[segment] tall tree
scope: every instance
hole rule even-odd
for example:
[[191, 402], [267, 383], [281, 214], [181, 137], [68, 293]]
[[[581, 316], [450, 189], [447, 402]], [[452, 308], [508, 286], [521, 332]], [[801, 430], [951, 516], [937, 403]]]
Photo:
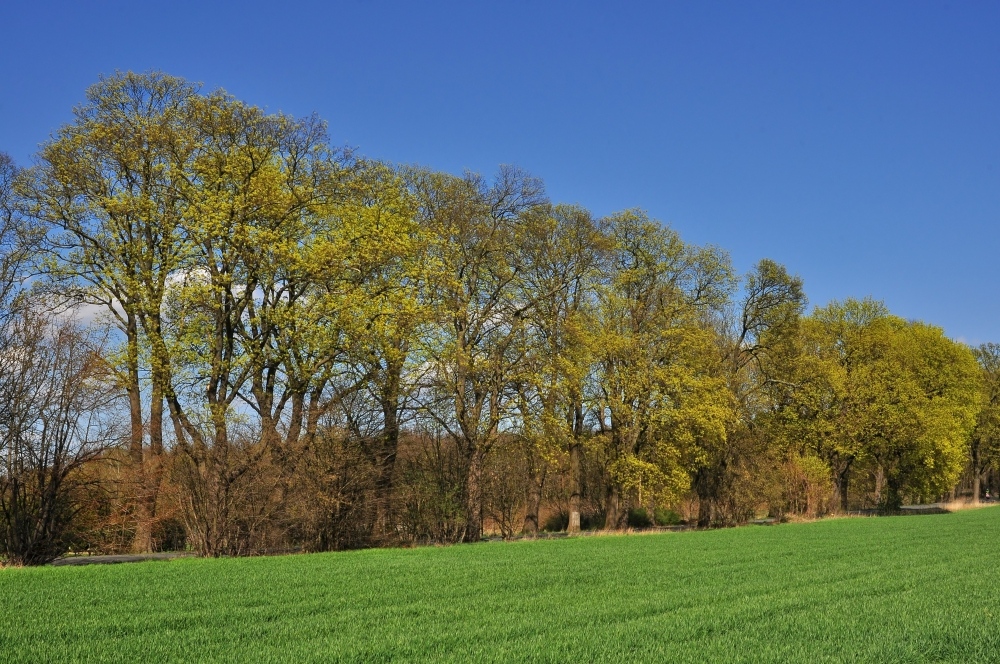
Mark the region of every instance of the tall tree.
[[970, 450], [973, 485], [972, 501], [977, 504], [980, 499], [981, 485], [983, 474], [990, 467], [995, 467], [1000, 457], [1000, 345], [993, 343], [987, 343], [979, 346], [973, 350], [981, 370], [982, 386], [981, 409], [977, 416], [976, 425], [972, 432]]
[[865, 458], [866, 448], [862, 418], [867, 412], [864, 396], [868, 366], [866, 349], [872, 346], [872, 326], [890, 314], [882, 302], [867, 299], [832, 303], [815, 311], [804, 323], [802, 341], [803, 355], [798, 362], [796, 383], [802, 388], [794, 392], [795, 405], [785, 411], [802, 440], [810, 441], [816, 454], [828, 464], [833, 473], [837, 499], [842, 510], [848, 510], [851, 477], [857, 463]]
[[[345, 362], [351, 366], [351, 374], [363, 382], [363, 398], [372, 405], [367, 430], [360, 431], [359, 400], [344, 401], [346, 419], [358, 428], [356, 432], [375, 468], [375, 514], [372, 524], [374, 541], [383, 541], [394, 534], [390, 506], [402, 427], [412, 410], [413, 393], [427, 368], [419, 366], [415, 350], [419, 334], [431, 323], [431, 307], [425, 296], [429, 275], [434, 268], [427, 261], [430, 240], [427, 231], [418, 221], [418, 204], [414, 185], [423, 175], [419, 170], [393, 168], [385, 164], [372, 163], [363, 168], [355, 180], [354, 195], [341, 205], [341, 216], [351, 218], [341, 253], [345, 262], [340, 274], [357, 278], [350, 297], [343, 297], [341, 304], [350, 323]], [[338, 292], [348, 295], [343, 287]]]
[[[180, 190], [186, 207], [181, 221], [190, 249], [171, 296], [170, 335], [150, 335], [154, 363], [165, 368], [163, 389], [180, 452], [185, 460], [183, 476], [188, 488], [187, 521], [191, 536], [205, 553], [216, 555], [236, 550], [239, 545], [229, 513], [240, 482], [275, 441], [282, 400], [274, 397], [285, 357], [274, 343], [282, 331], [280, 315], [302, 295], [300, 249], [310, 240], [322, 198], [320, 186], [337, 166], [327, 153], [324, 124], [312, 118], [297, 120], [281, 115], [269, 115], [220, 91], [192, 100], [189, 117], [198, 143]], [[249, 405], [259, 417], [259, 431], [239, 426], [237, 403]], [[292, 390], [306, 386], [293, 383]]]
[[[773, 408], [774, 383], [782, 380], [799, 327], [799, 320], [805, 305], [801, 279], [788, 274], [784, 267], [764, 258], [745, 276], [742, 286], [742, 298], [735, 302], [721, 321], [720, 343], [723, 359], [721, 368], [734, 403], [734, 417], [729, 421], [727, 437], [706, 440], [701, 452], [701, 460], [694, 474], [694, 487], [699, 499], [699, 526], [706, 527], [712, 522], [716, 506], [722, 495], [731, 493], [734, 474], [739, 467], [768, 463], [770, 451], [760, 447], [773, 441], [765, 433], [756, 431], [758, 416]], [[760, 467], [751, 469], [752, 475], [761, 473]]]
[[465, 494], [465, 541], [477, 541], [482, 534], [482, 508], [481, 479], [484, 459], [513, 417], [516, 400], [512, 382], [524, 359], [523, 347], [518, 344], [526, 320], [526, 315], [536, 302], [518, 298], [525, 292], [518, 287], [524, 273], [523, 259], [517, 246], [530, 218], [544, 213], [546, 203], [541, 183], [516, 169], [503, 167], [491, 183], [474, 174], [459, 178], [431, 174], [420, 184], [423, 219], [436, 239], [431, 256], [438, 270], [427, 294], [434, 306], [435, 330], [424, 345], [427, 361], [433, 366], [427, 398], [433, 395], [439, 401], [425, 410], [459, 442], [466, 467]]
[[723, 382], [718, 376], [714, 334], [710, 314], [723, 303], [730, 286], [730, 270], [726, 257], [713, 248], [699, 248], [683, 244], [677, 233], [651, 220], [641, 211], [631, 210], [611, 216], [608, 229], [613, 242], [606, 281], [598, 290], [600, 340], [594, 379], [594, 414], [605, 443], [608, 492], [606, 507], [606, 528], [619, 528], [625, 516], [625, 492], [657, 497], [664, 502], [677, 498], [689, 485], [687, 470], [698, 441], [725, 436], [725, 424], [731, 413]]
[[[74, 122], [61, 128], [42, 148], [27, 191], [35, 215], [53, 228], [50, 238], [53, 257], [46, 270], [57, 291], [71, 301], [99, 305], [120, 330], [123, 338], [121, 380], [129, 397], [131, 430], [129, 450], [145, 495], [138, 505], [147, 513], [140, 519], [135, 548], [143, 551], [150, 547], [148, 521], [155, 509], [158, 473], [150, 484], [142, 477], [144, 429], [141, 338], [144, 331], [156, 339], [169, 277], [180, 267], [188, 248], [181, 222], [187, 207], [180, 189], [198, 142], [190, 122], [189, 106], [198, 93], [197, 87], [181, 79], [156, 72], [141, 74], [126, 72], [103, 78], [87, 91], [87, 102], [74, 110]], [[149, 399], [149, 451], [157, 458], [163, 450], [163, 366], [154, 360], [149, 367], [152, 389]]]
[[795, 393], [796, 407], [789, 410], [803, 439], [812, 441], [815, 453], [832, 468], [842, 510], [848, 508], [848, 491], [852, 475], [863, 463], [872, 471], [876, 502], [888, 509], [897, 509], [904, 496], [921, 497], [941, 495], [958, 478], [966, 451], [966, 445], [979, 405], [979, 377], [974, 358], [967, 348], [946, 338], [939, 328], [896, 318], [880, 302], [850, 300], [817, 310], [804, 326], [807, 336], [806, 355], [799, 364], [802, 389]]
[[584, 209], [577, 206], [556, 205], [547, 216], [538, 218], [520, 246], [525, 258], [524, 292], [519, 299], [535, 301], [535, 306], [527, 313], [528, 325], [525, 330], [529, 365], [521, 375], [519, 401], [527, 455], [528, 491], [524, 531], [535, 534], [539, 527], [538, 516], [546, 470], [558, 456], [568, 455], [570, 497], [568, 531], [578, 532], [580, 527], [582, 454], [585, 432], [585, 383], [591, 367], [596, 339], [592, 333], [595, 310], [595, 292], [609, 243], [599, 223]]

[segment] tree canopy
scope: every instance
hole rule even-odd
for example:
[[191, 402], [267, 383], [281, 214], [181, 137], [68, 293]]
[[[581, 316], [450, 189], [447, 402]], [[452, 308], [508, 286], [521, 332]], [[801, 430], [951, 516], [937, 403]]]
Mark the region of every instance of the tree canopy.
[[[540, 179], [509, 165], [492, 175], [443, 173], [370, 159], [330, 145], [322, 120], [276, 114], [161, 72], [103, 77], [25, 170], [0, 154], [0, 298], [2, 358], [35, 358], [30, 379], [80, 388], [59, 416], [71, 423], [95, 422], [94, 436], [26, 439], [14, 430], [42, 416], [49, 403], [8, 395], [23, 411], [1, 413], [0, 529], [8, 560], [38, 561], [74, 547], [148, 550], [185, 544], [206, 555], [458, 540], [552, 529], [618, 528], [684, 519], [706, 526], [745, 522], [758, 516], [868, 509], [897, 510], [904, 502], [941, 499], [972, 476], [974, 500], [1000, 449], [1000, 353], [992, 343], [972, 350], [925, 322], [903, 320], [874, 299], [834, 301], [807, 314], [803, 281], [769, 258], [739, 277], [723, 249], [686, 243], [675, 230], [635, 207], [598, 219], [582, 206], [552, 203]], [[65, 510], [43, 545], [15, 534], [40, 515], [27, 490], [55, 495]], [[30, 473], [56, 484], [25, 484]]]

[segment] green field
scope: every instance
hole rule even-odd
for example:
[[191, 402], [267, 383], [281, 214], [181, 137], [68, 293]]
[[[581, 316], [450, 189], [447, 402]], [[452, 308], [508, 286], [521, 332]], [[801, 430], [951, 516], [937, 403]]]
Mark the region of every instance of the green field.
[[1000, 509], [992, 508], [943, 515], [830, 520], [814, 523], [698, 532], [580, 538], [564, 540], [222, 560], [189, 559], [125, 565], [2, 570], [0, 576], [0, 660], [7, 662], [108, 661], [469, 661], [809, 661], [1000, 661]]

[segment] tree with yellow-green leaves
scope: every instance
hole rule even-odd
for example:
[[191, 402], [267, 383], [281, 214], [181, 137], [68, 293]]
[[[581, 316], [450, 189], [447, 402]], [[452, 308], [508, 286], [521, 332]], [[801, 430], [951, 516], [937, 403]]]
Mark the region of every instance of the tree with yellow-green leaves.
[[991, 467], [995, 467], [1000, 459], [1000, 345], [993, 343], [987, 343], [974, 348], [973, 352], [980, 367], [982, 391], [981, 400], [981, 409], [977, 416], [970, 443], [970, 459], [972, 474], [972, 500], [978, 503], [980, 499], [981, 483], [984, 472]]
[[586, 210], [577, 206], [556, 205], [547, 214], [538, 218], [520, 246], [526, 257], [521, 300], [535, 302], [527, 312], [528, 323], [525, 329], [527, 359], [518, 384], [521, 436], [526, 446], [528, 486], [523, 532], [534, 534], [539, 530], [539, 512], [545, 478], [549, 468], [565, 462], [569, 476], [568, 531], [577, 533], [580, 528], [582, 453], [586, 431], [585, 388], [598, 340], [594, 332], [596, 309], [595, 288], [600, 279], [610, 245], [600, 223]]
[[652, 220], [640, 211], [630, 210], [611, 216], [607, 221], [612, 244], [606, 264], [606, 277], [597, 289], [598, 340], [591, 389], [592, 406], [603, 448], [602, 452], [607, 475], [606, 529], [619, 528], [626, 514], [625, 499], [634, 494], [639, 505], [647, 498], [668, 504], [689, 489], [688, 468], [697, 461], [699, 446], [707, 440], [724, 437], [732, 412], [724, 381], [719, 377], [715, 333], [711, 323], [712, 313], [724, 302], [732, 279], [727, 258], [715, 249], [685, 245], [675, 232]]
[[866, 468], [873, 486], [872, 504], [896, 510], [905, 496], [917, 499], [940, 496], [957, 482], [966, 456], [969, 437], [979, 409], [979, 378], [974, 356], [968, 348], [945, 337], [939, 328], [894, 317], [880, 302], [848, 300], [819, 309], [803, 323], [802, 353], [795, 370], [797, 386], [785, 411], [787, 434], [829, 465], [841, 508], [847, 510], [850, 484], [860, 468]]
[[[806, 302], [801, 280], [789, 274], [783, 266], [766, 259], [761, 261], [742, 279], [740, 297], [732, 300], [719, 321], [720, 372], [727, 385], [733, 408], [733, 416], [727, 423], [727, 436], [705, 439], [693, 477], [694, 488], [699, 500], [699, 525], [705, 527], [713, 523], [738, 520], [739, 512], [756, 510], [755, 503], [737, 505], [733, 494], [742, 493], [735, 485], [739, 482], [757, 484], [784, 455], [781, 447], [766, 428], [769, 413], [780, 401], [780, 396], [789, 384], [786, 374], [795, 341], [800, 332], [800, 318]], [[729, 509], [720, 509], [722, 500], [730, 503]]]
[[[21, 192], [34, 217], [51, 227], [49, 259], [43, 265], [57, 292], [71, 303], [97, 304], [122, 332], [124, 342], [118, 355], [120, 380], [129, 400], [131, 428], [129, 452], [141, 478], [144, 432], [148, 432], [148, 450], [155, 459], [163, 450], [163, 387], [169, 382], [168, 369], [156, 361], [148, 365], [151, 387], [147, 421], [144, 417], [141, 381], [143, 353], [142, 340], [157, 338], [169, 277], [185, 262], [190, 247], [182, 221], [189, 205], [183, 192], [198, 140], [190, 119], [190, 105], [199, 93], [197, 87], [178, 78], [156, 72], [145, 74], [126, 72], [104, 78], [87, 91], [87, 101], [74, 110], [74, 121], [60, 129], [42, 148]], [[137, 506], [148, 513], [139, 518], [139, 529], [155, 510], [158, 473], [150, 481], [139, 479], [144, 497]], [[150, 547], [148, 531], [137, 536], [136, 549], [144, 550]]]
[[898, 390], [898, 403], [909, 403], [914, 413], [906, 417], [904, 426], [880, 437], [872, 455], [878, 465], [877, 471], [885, 474], [885, 492], [877, 498], [890, 509], [899, 508], [905, 495], [919, 502], [927, 502], [947, 493], [958, 481], [968, 456], [970, 437], [982, 404], [979, 366], [970, 348], [946, 337], [941, 328], [921, 322], [895, 320], [889, 343], [894, 359], [911, 378], [905, 384], [911, 393], [903, 397], [903, 389]]
[[512, 425], [517, 401], [512, 382], [523, 366], [525, 356], [520, 342], [528, 313], [535, 305], [536, 294], [526, 299], [521, 283], [525, 272], [524, 258], [518, 249], [524, 234], [530, 232], [535, 218], [546, 213], [547, 202], [540, 182], [517, 169], [503, 167], [491, 183], [474, 174], [461, 178], [429, 173], [418, 185], [423, 222], [433, 238], [429, 259], [436, 270], [429, 282], [427, 294], [435, 324], [422, 339], [422, 353], [429, 367], [427, 384], [421, 396], [425, 411], [457, 442], [464, 466], [465, 541], [477, 541], [482, 535], [482, 472], [486, 456]]
[[[430, 260], [431, 237], [421, 222], [418, 196], [414, 187], [423, 175], [417, 169], [398, 169], [381, 163], [364, 163], [352, 181], [352, 196], [337, 205], [337, 216], [345, 221], [340, 249], [328, 247], [329, 255], [341, 255], [340, 270], [331, 270], [328, 276], [351, 275], [355, 280], [353, 289], [341, 289], [341, 306], [349, 339], [346, 349], [346, 362], [372, 412], [365, 419], [360, 412], [344, 414], [358, 437], [372, 440], [368, 447], [374, 468], [376, 502], [372, 536], [378, 541], [392, 537], [391, 498], [394, 486], [396, 463], [403, 426], [412, 414], [414, 395], [427, 368], [419, 366], [419, 337], [432, 323], [432, 305], [424, 295], [436, 267]], [[357, 400], [343, 403], [348, 410], [359, 410]], [[311, 263], [331, 265], [331, 261], [313, 257]]]
[[[333, 193], [328, 191], [340, 165], [326, 147], [324, 125], [314, 119], [296, 120], [280, 115], [269, 115], [220, 91], [193, 99], [189, 115], [198, 143], [181, 190], [186, 205], [183, 223], [190, 250], [174, 284], [169, 334], [150, 339], [155, 363], [169, 367], [170, 380], [164, 387], [178, 447], [186, 460], [180, 472], [189, 489], [185, 512], [190, 532], [204, 551], [213, 555], [238, 550], [227, 516], [237, 482], [277, 438], [277, 422], [286, 400], [275, 398], [282, 355], [280, 340], [282, 316], [305, 292], [309, 277], [302, 271], [301, 250], [308, 245], [322, 206]], [[246, 432], [232, 429], [239, 420], [237, 406], [249, 406], [260, 420]], [[298, 385], [284, 382], [277, 396], [289, 399]], [[259, 436], [264, 447], [250, 446]]]

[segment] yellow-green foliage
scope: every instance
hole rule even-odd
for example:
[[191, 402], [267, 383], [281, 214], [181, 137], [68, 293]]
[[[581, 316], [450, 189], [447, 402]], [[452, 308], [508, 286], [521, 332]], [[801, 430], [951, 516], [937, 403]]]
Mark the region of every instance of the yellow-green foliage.
[[[549, 202], [541, 181], [514, 167], [501, 167], [493, 179], [470, 173], [458, 176], [367, 160], [330, 147], [323, 121], [265, 112], [220, 90], [207, 92], [174, 76], [119, 72], [93, 86], [71, 122], [42, 147], [36, 166], [17, 178], [19, 206], [51, 231], [42, 287], [67, 300], [101, 305], [122, 344], [106, 357], [129, 396], [131, 464], [177, 450], [192, 473], [180, 491], [186, 509], [201, 501], [214, 516], [186, 514], [187, 523], [225, 521], [238, 493], [231, 485], [269, 454], [287, 463], [266, 476], [275, 484], [246, 494], [273, 496], [278, 511], [284, 486], [294, 485], [294, 455], [328, 427], [363, 451], [378, 486], [356, 489], [377, 503], [374, 532], [399, 532], [388, 517], [400, 432], [446, 436], [461, 486], [439, 487], [442, 495], [461, 497], [466, 538], [480, 537], [483, 468], [497, 450], [496, 467], [526, 468], [537, 503], [544, 490], [558, 513], [567, 492], [579, 517], [586, 471], [591, 517], [606, 512], [613, 528], [630, 506], [697, 497], [701, 523], [743, 520], [781, 501], [783, 476], [794, 476], [816, 491], [822, 474], [844, 494], [861, 476], [883, 506], [941, 495], [954, 486], [967, 460], [970, 435], [978, 471], [997, 454], [995, 379], [982, 379], [973, 354], [932, 326], [898, 319], [874, 300], [835, 302], [805, 317], [802, 280], [766, 258], [737, 281], [725, 251], [686, 244], [675, 231], [634, 208], [596, 220], [585, 208]], [[148, 507], [155, 509], [158, 474], [147, 491]]]
[[903, 492], [915, 497], [939, 495], [955, 484], [966, 460], [968, 439], [979, 410], [979, 377], [975, 358], [967, 347], [947, 339], [939, 328], [890, 316], [883, 306], [872, 301], [849, 301], [822, 308], [803, 323], [801, 350], [795, 373], [798, 388], [792, 392], [794, 406], [785, 410], [785, 425], [793, 437], [837, 470], [858, 462], [870, 462], [884, 475], [885, 492], [880, 499], [897, 506]]
[[726, 260], [715, 252], [685, 245], [676, 233], [636, 211], [628, 211], [609, 218], [609, 234], [613, 242], [607, 264], [607, 278], [597, 288], [597, 317], [600, 333], [596, 351], [595, 406], [610, 463], [608, 468], [611, 480], [627, 491], [642, 486], [665, 502], [675, 499], [689, 486], [685, 461], [696, 455], [698, 441], [724, 437], [731, 412], [725, 384], [712, 369], [719, 362], [712, 329], [706, 324], [706, 311], [721, 303], [731, 275]]

